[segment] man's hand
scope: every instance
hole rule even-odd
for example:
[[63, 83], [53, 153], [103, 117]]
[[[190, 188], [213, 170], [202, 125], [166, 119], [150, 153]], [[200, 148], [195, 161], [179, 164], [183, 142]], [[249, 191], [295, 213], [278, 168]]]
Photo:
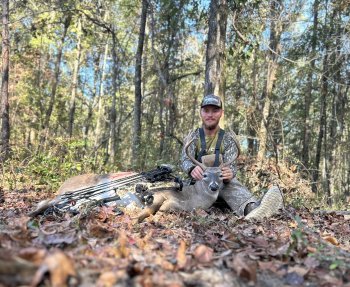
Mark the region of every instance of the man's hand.
[[200, 166], [196, 166], [192, 171], [190, 174], [193, 179], [198, 180], [202, 180], [203, 178], [203, 171], [201, 167]]
[[234, 175], [232, 171], [229, 167], [225, 166], [223, 167], [222, 168], [222, 174], [224, 182], [226, 182], [226, 183], [232, 180], [234, 176]]

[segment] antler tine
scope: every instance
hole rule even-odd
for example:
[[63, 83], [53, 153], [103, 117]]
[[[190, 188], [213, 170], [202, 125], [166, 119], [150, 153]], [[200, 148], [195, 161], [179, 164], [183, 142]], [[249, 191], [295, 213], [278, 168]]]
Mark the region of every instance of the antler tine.
[[192, 137], [192, 139], [188, 141], [185, 145], [185, 150], [186, 154], [189, 158], [194, 164], [199, 166], [201, 167], [203, 171], [207, 168], [204, 164], [196, 160], [188, 151], [188, 149], [191, 144], [195, 139], [195, 137]]
[[227, 162], [221, 164], [220, 167], [228, 166], [234, 161], [238, 158], [241, 153], [240, 145], [237, 138], [236, 134], [230, 129], [230, 131], [232, 134], [232, 138], [236, 146], [237, 150], [237, 155], [231, 160]]

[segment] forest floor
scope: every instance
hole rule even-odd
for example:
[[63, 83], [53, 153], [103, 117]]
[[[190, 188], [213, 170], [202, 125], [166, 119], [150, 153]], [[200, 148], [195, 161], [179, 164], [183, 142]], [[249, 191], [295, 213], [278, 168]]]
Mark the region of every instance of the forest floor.
[[[167, 286], [171, 287], [192, 286], [350, 286], [350, 212], [323, 212], [302, 207], [293, 207], [287, 200], [285, 210], [272, 218], [259, 222], [248, 222], [233, 215], [229, 210], [213, 207], [207, 211], [159, 213], [140, 224], [134, 224], [129, 214], [117, 215], [113, 208], [105, 206], [95, 208], [89, 212], [73, 215], [68, 213], [61, 215], [40, 215], [33, 219], [26, 216], [38, 201], [48, 197], [48, 193], [32, 189], [2, 190], [0, 213], [0, 286], [83, 286]], [[287, 188], [282, 186], [283, 192], [288, 192]]]

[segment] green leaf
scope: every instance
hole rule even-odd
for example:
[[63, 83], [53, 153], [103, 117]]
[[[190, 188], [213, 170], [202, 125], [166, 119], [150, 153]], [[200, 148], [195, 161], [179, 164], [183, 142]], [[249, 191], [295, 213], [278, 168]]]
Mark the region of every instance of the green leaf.
[[332, 270], [336, 269], [339, 265], [338, 266], [338, 262], [332, 262], [334, 263], [330, 264], [329, 269]]

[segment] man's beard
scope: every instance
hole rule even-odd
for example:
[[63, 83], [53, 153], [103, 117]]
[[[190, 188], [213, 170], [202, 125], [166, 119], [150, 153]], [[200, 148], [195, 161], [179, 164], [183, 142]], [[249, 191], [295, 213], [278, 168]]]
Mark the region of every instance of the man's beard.
[[219, 121], [216, 122], [211, 124], [207, 124], [203, 123], [204, 127], [208, 130], [213, 130], [218, 126], [219, 122]]

